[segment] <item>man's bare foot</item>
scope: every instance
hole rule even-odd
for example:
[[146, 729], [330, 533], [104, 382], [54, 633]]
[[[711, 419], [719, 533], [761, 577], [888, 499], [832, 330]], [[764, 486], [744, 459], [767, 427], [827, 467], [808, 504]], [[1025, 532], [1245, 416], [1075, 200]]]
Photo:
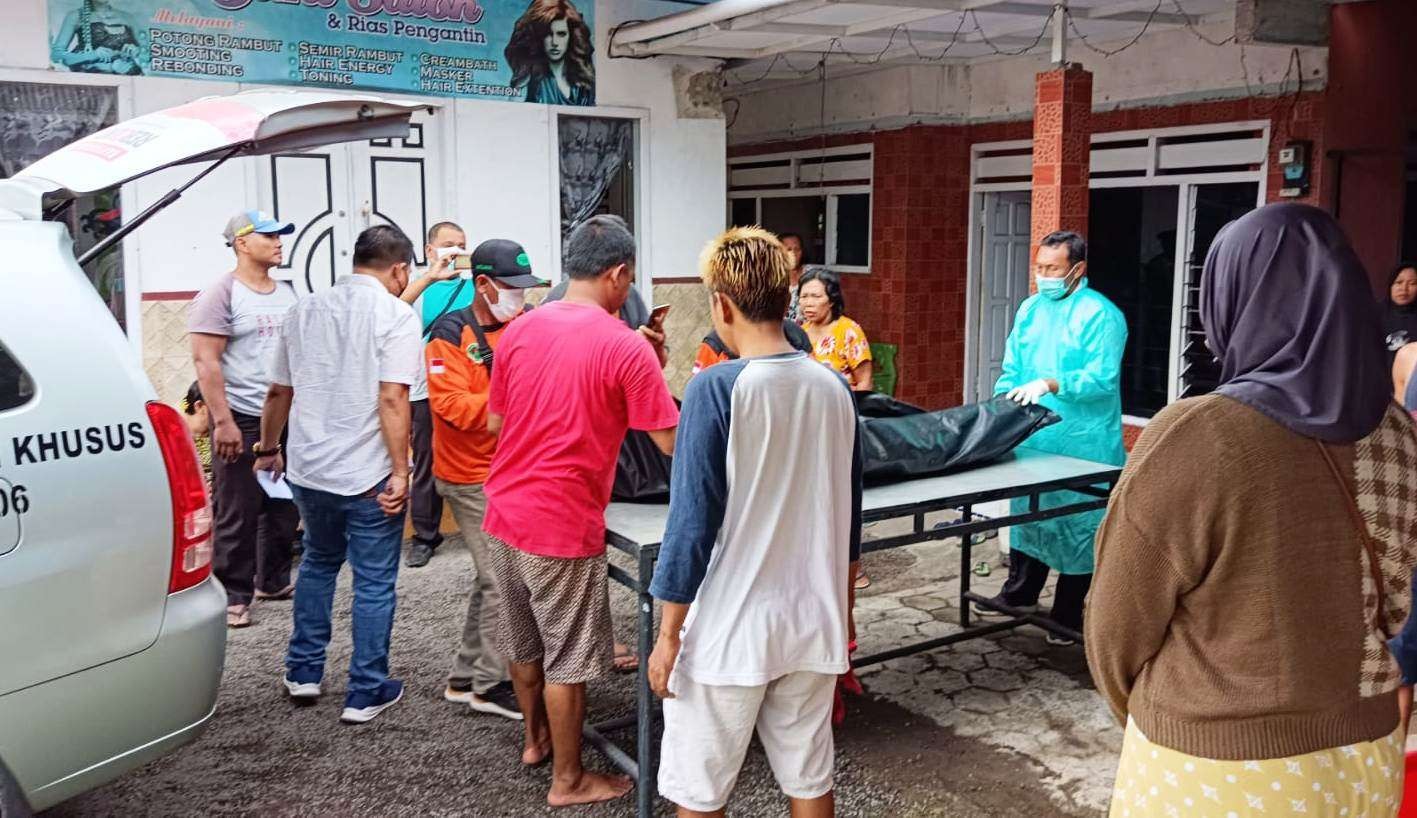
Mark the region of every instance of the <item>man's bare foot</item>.
[[611, 800], [622, 796], [629, 792], [632, 787], [632, 780], [626, 775], [609, 775], [583, 770], [579, 779], [573, 785], [563, 785], [554, 781], [547, 798], [548, 805], [555, 807], [594, 803]]
[[638, 670], [639, 664], [639, 658], [630, 646], [620, 643], [615, 643], [613, 655], [613, 666], [616, 672], [629, 673]]
[[550, 759], [552, 748], [549, 738], [542, 741], [526, 745], [522, 758], [522, 764], [529, 766], [540, 766]]

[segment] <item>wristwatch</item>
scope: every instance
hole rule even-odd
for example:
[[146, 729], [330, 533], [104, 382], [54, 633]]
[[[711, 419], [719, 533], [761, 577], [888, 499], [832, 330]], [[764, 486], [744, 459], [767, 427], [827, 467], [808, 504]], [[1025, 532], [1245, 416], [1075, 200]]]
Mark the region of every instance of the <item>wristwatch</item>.
[[251, 453], [258, 458], [277, 455], [281, 453], [282, 449], [281, 444], [277, 443], [273, 449], [268, 450], [261, 448], [259, 441], [252, 444], [251, 449]]

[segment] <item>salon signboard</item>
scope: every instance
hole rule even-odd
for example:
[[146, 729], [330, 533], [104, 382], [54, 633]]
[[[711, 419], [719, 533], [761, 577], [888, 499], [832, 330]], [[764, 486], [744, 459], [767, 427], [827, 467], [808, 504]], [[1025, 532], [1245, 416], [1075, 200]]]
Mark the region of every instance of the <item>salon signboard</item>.
[[593, 0], [400, 0], [49, 0], [51, 60], [55, 68], [78, 72], [280, 84], [573, 105], [594, 105]]

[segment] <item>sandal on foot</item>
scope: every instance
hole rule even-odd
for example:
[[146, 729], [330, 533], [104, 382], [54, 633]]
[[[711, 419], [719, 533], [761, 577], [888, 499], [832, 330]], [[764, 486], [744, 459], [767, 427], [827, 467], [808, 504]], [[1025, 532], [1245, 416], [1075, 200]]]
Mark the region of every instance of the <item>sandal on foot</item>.
[[235, 605], [227, 607], [226, 625], [230, 628], [243, 628], [252, 625], [252, 620], [248, 606], [244, 605]]
[[293, 584], [289, 584], [277, 591], [268, 593], [260, 590], [255, 591], [254, 599], [258, 601], [285, 601], [293, 598], [294, 590]]

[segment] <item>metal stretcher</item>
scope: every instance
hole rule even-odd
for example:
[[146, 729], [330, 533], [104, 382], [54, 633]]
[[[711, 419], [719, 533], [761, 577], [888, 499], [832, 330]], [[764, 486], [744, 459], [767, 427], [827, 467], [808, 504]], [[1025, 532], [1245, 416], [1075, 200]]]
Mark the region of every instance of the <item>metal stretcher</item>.
[[[1015, 610], [970, 591], [972, 535], [986, 531], [1103, 508], [1121, 472], [1119, 467], [1019, 448], [1006, 460], [966, 471], [866, 489], [863, 496], [863, 523], [909, 518], [913, 521], [911, 532], [862, 542], [862, 554], [928, 541], [958, 538], [960, 542], [960, 632], [853, 659], [852, 667], [862, 667], [1031, 624], [1081, 643], [1081, 635], [1038, 614]], [[612, 503], [606, 511], [607, 545], [629, 556], [635, 565], [630, 571], [611, 563], [609, 577], [637, 594], [638, 654], [640, 659], [635, 713], [584, 727], [585, 739], [637, 782], [637, 814], [642, 818], [652, 816], [656, 794], [658, 707], [647, 680], [647, 664], [655, 642], [654, 598], [648, 592], [664, 533], [669, 508], [663, 504]], [[983, 519], [973, 512], [977, 504], [1027, 497], [1028, 511]], [[1065, 489], [1084, 495], [1075, 502], [1056, 508], [1040, 509], [1041, 494]], [[970, 627], [970, 602], [1007, 614], [1008, 619]], [[959, 519], [927, 528], [925, 518], [928, 513], [957, 510]], [[632, 728], [637, 732], [633, 752], [612, 741], [610, 734]]]

